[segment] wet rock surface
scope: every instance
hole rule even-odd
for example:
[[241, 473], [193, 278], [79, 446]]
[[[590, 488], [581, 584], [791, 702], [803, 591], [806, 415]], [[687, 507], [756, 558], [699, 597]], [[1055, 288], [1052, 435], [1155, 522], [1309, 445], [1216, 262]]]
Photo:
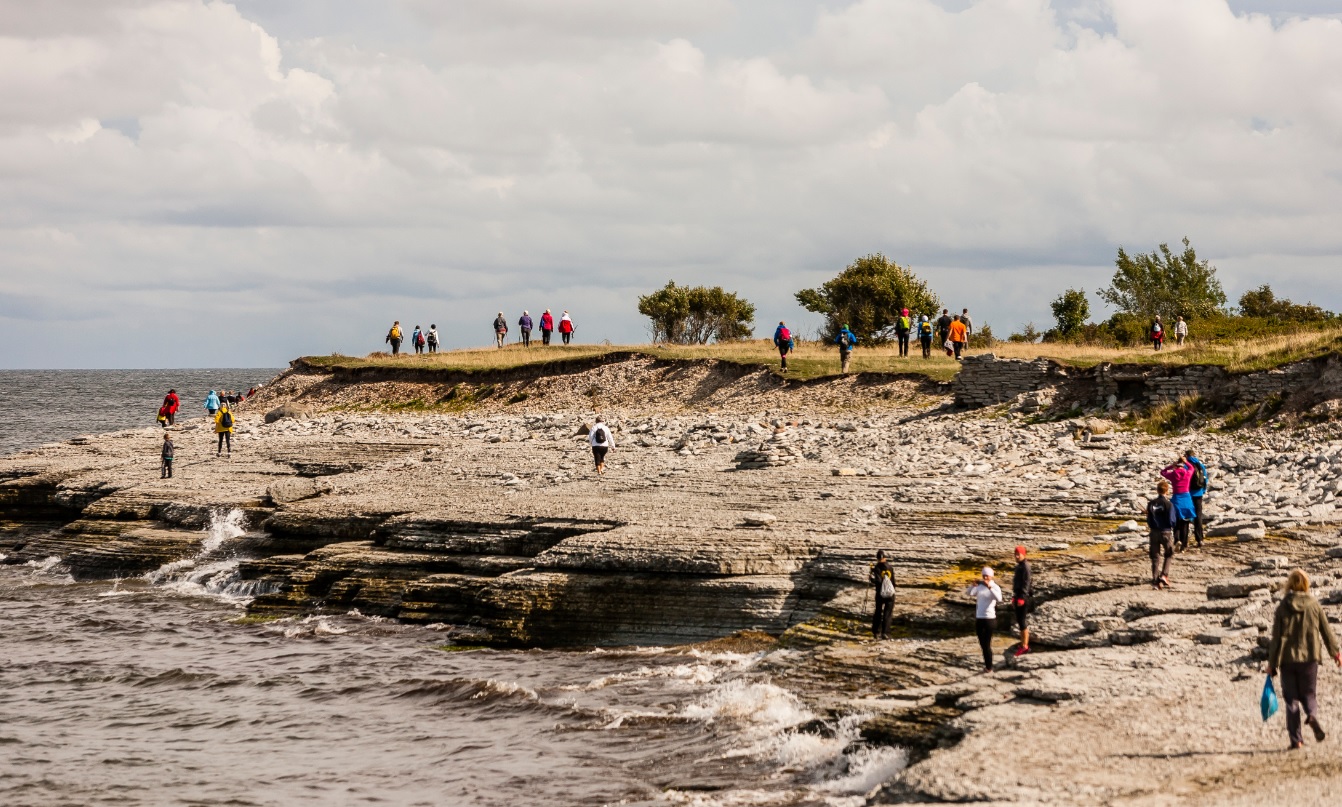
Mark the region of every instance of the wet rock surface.
[[[1342, 540], [1338, 535], [1342, 443], [1330, 422], [1299, 432], [1152, 438], [1085, 421], [1040, 422], [1007, 410], [954, 414], [907, 382], [788, 387], [740, 374], [710, 384], [712, 369], [686, 372], [681, 385], [641, 359], [532, 384], [557, 395], [459, 412], [391, 413], [322, 407], [401, 400], [400, 382], [336, 385], [328, 377], [291, 375], [239, 414], [232, 459], [214, 457], [214, 435], [202, 419], [179, 426], [176, 479], [158, 479], [158, 428], [93, 436], [0, 459], [0, 550], [12, 564], [58, 557], [79, 578], [137, 575], [198, 553], [211, 512], [238, 510], [247, 526], [239, 574], [256, 585], [253, 614], [347, 611], [447, 626], [460, 642], [552, 647], [699, 642], [751, 630], [782, 637], [764, 665], [774, 681], [833, 714], [865, 714], [863, 737], [909, 748], [912, 767], [870, 795], [874, 803], [973, 801], [1065, 804], [1272, 801], [1277, 768], [1310, 772], [1288, 791], [1307, 801], [1342, 772], [1312, 749], [1283, 763], [1284, 731], [1259, 731], [1255, 714], [1262, 646], [1287, 568], [1308, 568], [1332, 619], [1342, 616]], [[1212, 467], [1206, 544], [1175, 557], [1172, 590], [1153, 591], [1141, 512], [1158, 470], [1190, 446]], [[1036, 580], [1031, 653], [1017, 657], [1007, 607], [999, 614], [998, 671], [982, 676], [966, 585], [991, 564], [1008, 592], [1016, 544], [1029, 545]], [[595, 410], [563, 390], [624, 387], [659, 390], [656, 408], [629, 399], [600, 409], [616, 436], [605, 476], [596, 476], [582, 429]], [[895, 641], [871, 642], [868, 568], [880, 548], [896, 570]], [[1336, 679], [1326, 676], [1320, 687], [1324, 714], [1337, 713]], [[306, 416], [265, 419], [289, 394]]]

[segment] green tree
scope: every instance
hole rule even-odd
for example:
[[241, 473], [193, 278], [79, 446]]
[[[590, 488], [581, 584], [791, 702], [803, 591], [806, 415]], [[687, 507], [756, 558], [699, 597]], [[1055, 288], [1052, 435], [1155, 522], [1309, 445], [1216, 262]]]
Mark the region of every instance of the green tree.
[[1184, 237], [1184, 251], [1176, 256], [1165, 243], [1160, 244], [1157, 251], [1129, 256], [1121, 246], [1116, 261], [1117, 268], [1109, 287], [1099, 291], [1100, 298], [1120, 311], [1150, 318], [1158, 314], [1167, 316], [1206, 317], [1219, 313], [1226, 303], [1226, 297], [1215, 275], [1217, 270], [1204, 260], [1199, 262], [1188, 238]]
[[1027, 322], [1020, 331], [1010, 334], [1007, 341], [1015, 343], [1024, 343], [1033, 344], [1038, 342], [1043, 335], [1037, 328], [1033, 322]]
[[721, 287], [678, 286], [671, 280], [664, 288], [639, 298], [638, 311], [652, 321], [653, 341], [681, 344], [705, 344], [711, 341], [725, 342], [747, 338], [753, 333], [754, 305], [732, 293], [724, 291]]
[[908, 308], [912, 314], [934, 314], [942, 307], [939, 298], [911, 271], [877, 252], [857, 259], [835, 277], [818, 288], [801, 290], [795, 294], [796, 299], [807, 310], [824, 315], [826, 321], [821, 336], [826, 342], [834, 340], [843, 325], [847, 323], [861, 343], [878, 344], [890, 341], [894, 335], [894, 327], [902, 308]]
[[1311, 303], [1299, 305], [1286, 298], [1278, 298], [1267, 283], [1256, 289], [1247, 291], [1239, 298], [1239, 308], [1241, 316], [1279, 321], [1310, 322], [1320, 322], [1338, 316]]
[[1056, 323], [1058, 334], [1064, 338], [1069, 338], [1079, 334], [1090, 315], [1089, 303], [1084, 290], [1068, 289], [1052, 301], [1051, 306]]

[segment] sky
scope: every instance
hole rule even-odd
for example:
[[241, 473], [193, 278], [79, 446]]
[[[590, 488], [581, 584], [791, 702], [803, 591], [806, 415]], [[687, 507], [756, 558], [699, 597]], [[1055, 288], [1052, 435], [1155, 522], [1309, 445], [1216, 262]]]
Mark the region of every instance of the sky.
[[1002, 337], [1028, 321], [1050, 324], [1049, 301], [1069, 286], [1089, 291], [1095, 317], [1107, 315], [1093, 293], [1110, 281], [1117, 247], [1144, 252], [1185, 237], [1214, 265], [1230, 299], [1265, 282], [1292, 300], [1342, 308], [1342, 15], [1330, 0], [457, 0], [0, 0], [0, 368], [282, 366], [296, 355], [377, 351], [391, 322], [439, 326], [446, 348], [491, 344], [494, 314], [570, 310], [581, 342], [642, 343], [650, 335], [636, 298], [667, 283], [722, 285], [756, 304], [758, 337], [782, 318], [804, 335], [821, 324], [792, 295], [831, 278], [857, 257], [879, 251], [923, 276], [949, 307], [967, 308]]

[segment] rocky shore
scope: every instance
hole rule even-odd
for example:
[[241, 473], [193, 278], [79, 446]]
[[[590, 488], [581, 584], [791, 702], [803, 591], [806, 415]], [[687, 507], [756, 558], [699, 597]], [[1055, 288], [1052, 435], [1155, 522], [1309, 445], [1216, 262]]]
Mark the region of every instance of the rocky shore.
[[[1342, 765], [1326, 745], [1287, 757], [1280, 717], [1264, 729], [1255, 714], [1263, 643], [1285, 568], [1308, 568], [1332, 619], [1342, 618], [1342, 432], [1336, 419], [1165, 439], [1118, 429], [1095, 412], [1061, 420], [1027, 390], [1001, 406], [957, 411], [948, 385], [883, 375], [793, 385], [749, 367], [629, 357], [566, 371], [482, 379], [340, 378], [301, 366], [281, 377], [241, 411], [232, 458], [215, 458], [213, 434], [202, 418], [178, 427], [176, 479], [158, 479], [157, 428], [88, 436], [0, 459], [0, 550], [8, 564], [58, 558], [78, 578], [127, 577], [222, 550], [241, 558], [229, 583], [248, 588], [254, 617], [345, 611], [443, 625], [458, 643], [554, 647], [703, 642], [745, 632], [772, 649], [763, 664], [775, 681], [830, 714], [864, 714], [864, 738], [909, 748], [911, 767], [869, 795], [872, 803], [944, 802], [1181, 804], [1318, 803], [1342, 780]], [[1176, 557], [1173, 591], [1152, 591], [1139, 513], [1159, 470], [1190, 446], [1213, 468], [1207, 546]], [[978, 675], [972, 605], [961, 591], [986, 563], [1009, 585], [1012, 546], [1030, 546], [1036, 576], [1035, 652]], [[867, 569], [877, 549], [885, 549], [896, 567], [898, 641], [869, 642]], [[613, 425], [616, 443], [603, 478], [593, 474], [584, 431], [597, 410]], [[224, 547], [204, 546], [211, 520], [237, 510], [245, 531]], [[1324, 713], [1342, 717], [1341, 679], [1329, 674], [1320, 685]], [[1014, 646], [1003, 616], [998, 651]]]

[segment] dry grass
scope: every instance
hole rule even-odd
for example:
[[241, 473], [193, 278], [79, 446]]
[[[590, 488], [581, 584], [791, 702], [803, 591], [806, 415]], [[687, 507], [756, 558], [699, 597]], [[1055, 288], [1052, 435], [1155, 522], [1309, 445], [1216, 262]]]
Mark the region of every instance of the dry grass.
[[[1158, 353], [1148, 347], [1127, 349], [1065, 344], [1000, 343], [988, 350], [974, 350], [971, 354], [990, 352], [1002, 358], [1033, 359], [1043, 357], [1083, 368], [1104, 362], [1184, 365], [1203, 364], [1223, 366], [1232, 371], [1260, 370], [1342, 349], [1342, 327], [1224, 344], [1168, 346]], [[584, 360], [620, 352], [635, 352], [658, 358], [710, 359], [779, 369], [779, 355], [770, 341], [764, 340], [697, 346], [658, 345], [560, 345], [521, 347], [463, 349], [423, 355], [374, 353], [365, 357], [327, 356], [305, 358], [314, 365], [355, 367], [374, 366], [430, 367], [465, 372], [479, 372], [573, 360]], [[904, 373], [920, 375], [937, 380], [949, 380], [958, 372], [959, 364], [935, 350], [931, 359], [923, 360], [916, 342], [909, 358], [900, 358], [894, 345], [867, 348], [860, 346], [853, 352], [852, 372]], [[804, 380], [838, 374], [840, 365], [836, 346], [801, 341], [789, 359], [789, 378]]]

